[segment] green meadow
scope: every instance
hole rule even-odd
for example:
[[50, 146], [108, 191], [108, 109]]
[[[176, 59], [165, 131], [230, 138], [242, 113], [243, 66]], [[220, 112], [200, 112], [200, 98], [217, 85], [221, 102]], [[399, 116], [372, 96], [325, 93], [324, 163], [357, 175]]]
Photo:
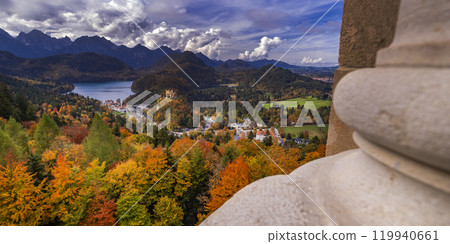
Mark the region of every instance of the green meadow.
[[[306, 101], [312, 101], [314, 104], [316, 108], [331, 106], [331, 100], [320, 100], [316, 98], [310, 96], [305, 98], [298, 97], [300, 98], [296, 98], [280, 101], [275, 101], [278, 103], [282, 102], [281, 103], [289, 101], [296, 101], [298, 105], [304, 105]], [[267, 109], [272, 107], [273, 106], [273, 102], [272, 102], [264, 105], [263, 107]]]
[[297, 137], [300, 132], [308, 131], [311, 138], [315, 136], [317, 136], [320, 138], [326, 135], [328, 130], [328, 125], [325, 126], [327, 127], [319, 127], [316, 125], [305, 125], [301, 127], [283, 127], [278, 129], [282, 129], [285, 132], [286, 136], [289, 132], [292, 136], [293, 137]]

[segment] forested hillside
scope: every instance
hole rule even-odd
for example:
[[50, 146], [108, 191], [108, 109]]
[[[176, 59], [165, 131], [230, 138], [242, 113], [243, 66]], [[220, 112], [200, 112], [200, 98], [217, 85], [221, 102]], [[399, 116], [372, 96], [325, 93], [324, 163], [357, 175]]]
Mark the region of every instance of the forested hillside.
[[[165, 129], [157, 130], [154, 138], [143, 134], [133, 134], [124, 128], [125, 120], [110, 110], [82, 97], [75, 100], [60, 101], [54, 105], [44, 103], [36, 106], [24, 101], [18, 94], [14, 94], [3, 84], [0, 88], [1, 107], [0, 124], [0, 187], [3, 191], [0, 197], [0, 225], [112, 225], [120, 219], [117, 225], [196, 225], [219, 207], [236, 192], [250, 183], [264, 177], [282, 173], [251, 140], [251, 136], [237, 140], [232, 140], [233, 130], [227, 128], [210, 131], [185, 134], [177, 139]], [[266, 140], [258, 144], [288, 173], [299, 166], [324, 155], [324, 139], [313, 138], [308, 145], [289, 144], [283, 147]], [[155, 182], [159, 182], [135, 205], [137, 201]], [[21, 118], [23, 111], [32, 111]]]
[[[237, 100], [268, 100], [267, 94], [270, 94], [269, 100], [292, 98], [300, 96], [306, 96], [323, 97], [330, 92], [332, 88], [332, 84], [314, 80], [311, 78], [296, 74], [289, 70], [277, 67], [274, 68], [261, 79], [255, 87], [252, 87], [260, 77], [262, 77], [271, 66], [270, 64], [257, 69], [246, 66], [240, 66], [240, 68], [233, 68], [226, 66], [230, 69], [219, 71], [226, 65], [234, 65], [226, 62], [214, 68], [208, 66], [199, 58], [191, 52], [182, 52], [184, 53], [171, 55], [173, 59], [194, 81], [193, 82], [177, 67], [167, 58], [164, 58], [159, 61], [149, 70], [147, 74], [134, 81], [132, 86], [132, 90], [137, 93], [147, 90], [158, 92], [163, 92], [167, 89], [175, 90], [180, 96], [184, 97], [189, 101], [196, 100], [228, 100], [232, 94], [237, 94]], [[226, 87], [232, 83], [232, 88]], [[198, 87], [193, 83], [195, 82], [200, 86]]]
[[57, 55], [43, 58], [28, 59], [17, 57], [8, 52], [0, 51], [0, 73], [45, 81], [54, 81], [62, 83], [89, 82], [96, 82], [118, 80], [131, 80], [137, 78], [138, 74], [129, 66], [117, 59], [108, 56], [91, 53]]

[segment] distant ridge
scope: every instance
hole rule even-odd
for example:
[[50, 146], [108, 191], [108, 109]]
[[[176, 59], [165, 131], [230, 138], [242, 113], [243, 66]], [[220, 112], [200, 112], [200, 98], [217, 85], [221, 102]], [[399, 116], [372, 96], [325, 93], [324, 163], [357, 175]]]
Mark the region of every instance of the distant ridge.
[[[148, 68], [154, 65], [157, 61], [166, 55], [159, 49], [151, 50], [146, 47], [139, 44], [132, 48], [127, 47], [123, 45], [117, 45], [103, 37], [97, 36], [83, 36], [78, 38], [73, 41], [68, 37], [60, 38], [54, 38], [38, 30], [33, 30], [28, 33], [20, 32], [17, 37], [13, 37], [0, 28], [0, 50], [8, 51], [16, 56], [26, 58], [40, 58], [63, 54], [79, 54], [89, 52], [115, 57], [135, 69]], [[278, 62], [275, 60], [263, 59], [254, 61], [234, 60], [230, 60], [224, 61], [211, 59], [201, 53], [196, 53], [195, 56], [202, 60], [205, 65], [212, 67], [221, 72], [231, 72], [251, 68], [260, 68], [266, 65], [272, 65], [276, 63], [276, 67], [288, 69], [299, 74], [306, 74], [310, 71], [315, 70], [314, 67], [295, 66], [282, 61]], [[181, 53], [181, 50], [174, 50], [165, 46], [160, 47], [168, 54]], [[323, 73], [329, 75], [329, 73]]]
[[248, 62], [238, 59], [234, 60], [228, 60], [219, 65], [215, 67], [216, 70], [220, 72], [231, 72], [243, 70], [248, 69], [255, 68], [257, 67], [253, 66]]
[[[180, 91], [187, 91], [196, 88], [196, 85], [176, 66], [166, 57], [164, 57], [157, 61], [150, 70], [148, 74], [144, 75], [133, 82], [132, 89], [135, 92], [139, 92], [150, 88], [154, 91], [169, 89], [174, 89]], [[193, 53], [189, 51], [186, 51], [182, 53], [175, 53], [170, 55], [173, 60], [202, 88], [205, 88], [217, 85], [217, 74], [213, 67], [207, 65]]]
[[131, 80], [138, 77], [138, 73], [129, 66], [118, 59], [109, 56], [93, 53], [71, 54], [65, 54], [57, 55], [41, 58], [28, 59], [16, 56], [10, 52], [0, 51], [0, 72], [8, 75], [46, 81], [55, 81], [61, 83], [90, 82], [96, 82], [118, 80]]
[[[147, 74], [134, 81], [132, 85], [132, 89], [136, 94], [145, 90], [150, 90], [154, 92], [163, 92], [164, 90], [171, 89], [192, 99], [199, 95], [198, 90], [205, 90], [218, 88], [233, 84], [241, 89], [248, 90], [252, 92], [260, 92], [261, 90], [275, 94], [283, 94], [287, 91], [295, 91], [302, 92], [316, 90], [329, 92], [331, 89], [331, 84], [315, 80], [309, 77], [298, 75], [287, 69], [279, 67], [275, 67], [265, 76], [254, 90], [251, 88], [252, 84], [268, 70], [271, 65], [267, 64], [260, 68], [254, 68], [249, 63], [242, 60], [230, 60], [223, 62], [214, 68], [208, 65], [197, 55], [188, 51], [171, 54], [171, 58], [200, 86], [198, 87], [176, 66], [166, 57], [159, 60], [149, 69]], [[221, 71], [222, 68], [227, 71]]]

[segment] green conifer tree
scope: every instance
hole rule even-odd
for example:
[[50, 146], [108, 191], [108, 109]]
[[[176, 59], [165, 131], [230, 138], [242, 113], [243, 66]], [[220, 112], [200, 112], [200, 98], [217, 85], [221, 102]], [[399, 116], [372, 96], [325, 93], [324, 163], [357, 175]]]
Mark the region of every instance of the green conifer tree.
[[92, 120], [92, 123], [89, 129], [89, 135], [84, 139], [83, 144], [84, 151], [89, 161], [91, 161], [97, 158], [101, 162], [106, 162], [106, 166], [109, 167], [113, 163], [119, 160], [120, 154], [119, 150], [120, 146], [112, 132], [112, 131], [103, 121], [99, 114], [95, 114]]
[[4, 165], [5, 161], [5, 157], [10, 153], [11, 153], [16, 156], [18, 155], [20, 150], [14, 142], [14, 140], [9, 137], [4, 131], [0, 130], [0, 165]]
[[4, 130], [7, 135], [14, 141], [16, 145], [18, 145], [23, 152], [25, 152], [27, 148], [28, 138], [26, 132], [21, 124], [17, 122], [14, 118], [11, 117], [8, 122], [5, 126]]
[[44, 113], [37, 126], [34, 135], [35, 144], [37, 149], [37, 154], [42, 154], [46, 149], [50, 147], [54, 140], [59, 134], [59, 128], [55, 122], [50, 116], [45, 113]]

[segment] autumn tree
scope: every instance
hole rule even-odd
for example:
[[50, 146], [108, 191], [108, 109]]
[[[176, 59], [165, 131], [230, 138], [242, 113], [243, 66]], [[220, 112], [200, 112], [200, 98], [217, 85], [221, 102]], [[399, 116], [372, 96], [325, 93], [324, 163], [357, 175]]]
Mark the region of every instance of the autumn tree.
[[206, 208], [210, 214], [217, 209], [230, 198], [238, 191], [244, 187], [249, 184], [249, 169], [248, 165], [240, 155], [238, 158], [237, 158], [225, 168], [221, 175], [218, 185], [211, 190], [211, 197], [209, 202], [207, 203]]
[[54, 222], [52, 223], [62, 223], [68, 225], [76, 225], [83, 219], [86, 206], [85, 204], [86, 200], [85, 183], [84, 174], [79, 167], [73, 166], [71, 162], [66, 161], [65, 156], [58, 156], [56, 167], [51, 171], [54, 178], [50, 181], [48, 189], [49, 195], [48, 201], [51, 211], [50, 215]]
[[121, 159], [122, 161], [126, 161], [131, 158], [132, 158], [135, 153], [141, 151], [145, 149], [148, 145], [142, 145], [138, 143], [137, 144], [137, 140], [136, 135], [132, 135], [121, 139]]
[[183, 216], [184, 216], [183, 210], [178, 204], [175, 199], [171, 198], [167, 196], [162, 196], [158, 201], [154, 209], [154, 214], [153, 225], [162, 226], [171, 226], [182, 225]]
[[105, 176], [105, 162], [100, 163], [98, 159], [94, 160], [93, 160], [85, 170], [85, 180], [87, 185], [90, 186], [98, 188], [100, 187], [103, 181], [103, 177]]
[[121, 195], [117, 202], [117, 210], [116, 217], [119, 222], [116, 224], [124, 226], [139, 226], [148, 225], [151, 223], [150, 219], [150, 215], [148, 214], [147, 209], [145, 205], [138, 201], [142, 195], [135, 189], [132, 190], [127, 192]]
[[[296, 148], [292, 148], [286, 149], [282, 147], [275, 146], [271, 146], [273, 147], [268, 148], [267, 152], [277, 165], [276, 165], [272, 162], [271, 161], [271, 166], [273, 169], [273, 175], [276, 174], [282, 174], [284, 170], [284, 172], [288, 174], [290, 173], [301, 165], [299, 158], [300, 158], [300, 150]], [[279, 166], [283, 171], [281, 171], [278, 167]]]
[[106, 175], [104, 179], [105, 183], [105, 187], [109, 195], [115, 199], [118, 199], [122, 195], [132, 191], [136, 191], [140, 193], [143, 193], [147, 183], [148, 174], [143, 168], [138, 166], [137, 162], [133, 160], [129, 160], [123, 163], [119, 163], [116, 167], [110, 170]]
[[326, 147], [324, 144], [322, 144], [317, 147], [317, 150], [307, 153], [306, 153], [305, 157], [301, 162], [301, 164], [304, 164], [309, 162], [320, 158], [325, 157], [325, 153]]
[[11, 154], [5, 157], [5, 166], [0, 166], [0, 187], [1, 191], [0, 198], [0, 225], [39, 225], [42, 221], [44, 215], [43, 212], [43, 197], [42, 190], [44, 182], [36, 186], [33, 178], [31, 174], [27, 172], [27, 169], [23, 162], [15, 162]]
[[105, 173], [105, 162], [101, 163], [97, 160], [92, 161], [89, 165], [85, 170], [84, 179], [85, 179], [86, 187], [83, 193], [84, 193], [86, 201], [85, 205], [87, 205], [86, 212], [83, 219], [81, 223], [83, 225], [102, 225], [100, 226], [109, 225], [113, 225], [115, 221], [116, 206], [114, 200], [109, 198], [106, 193], [102, 186]]
[[269, 176], [274, 175], [281, 172], [265, 155], [261, 153], [261, 154], [258, 155], [254, 157], [249, 158], [248, 162], [249, 170], [249, 182], [253, 182], [259, 179]]
[[189, 188], [192, 184], [191, 179], [192, 181], [191, 170], [191, 163], [187, 158], [183, 157], [179, 161], [176, 168], [175, 177], [176, 183], [175, 187], [174, 192], [175, 197], [182, 197], [183, 195]]
[[147, 194], [144, 200], [145, 204], [149, 207], [156, 203], [160, 197], [167, 195], [172, 195], [175, 183], [175, 180], [173, 172], [167, 172], [170, 167], [168, 161], [167, 154], [164, 153], [161, 147], [155, 148], [155, 149], [149, 147], [143, 151], [138, 153], [135, 158], [139, 163], [139, 164], [148, 174], [148, 178], [146, 179], [146, 183], [148, 187], [153, 186], [152, 191]]
[[61, 133], [69, 137], [73, 143], [80, 144], [88, 135], [88, 131], [86, 127], [76, 126], [78, 127], [72, 126], [63, 126], [61, 129]]
[[115, 215], [117, 210], [116, 204], [115, 204], [114, 200], [108, 198], [108, 196], [100, 191], [99, 189], [95, 189], [94, 195], [93, 199], [89, 201], [88, 208], [87, 207], [85, 218], [82, 222], [83, 225], [94, 226], [112, 226], [116, 221]]
[[97, 157], [101, 163], [104, 161], [107, 163], [107, 167], [120, 159], [119, 149], [120, 147], [115, 137], [112, 133], [111, 129], [105, 124], [99, 114], [95, 114], [91, 125], [89, 129], [89, 135], [84, 139], [83, 144], [84, 150], [88, 160], [93, 160]]
[[190, 149], [192, 145], [196, 142], [186, 137], [183, 138], [179, 139], [174, 142], [171, 147], [170, 150], [171, 155], [175, 158], [180, 158], [186, 152]]

